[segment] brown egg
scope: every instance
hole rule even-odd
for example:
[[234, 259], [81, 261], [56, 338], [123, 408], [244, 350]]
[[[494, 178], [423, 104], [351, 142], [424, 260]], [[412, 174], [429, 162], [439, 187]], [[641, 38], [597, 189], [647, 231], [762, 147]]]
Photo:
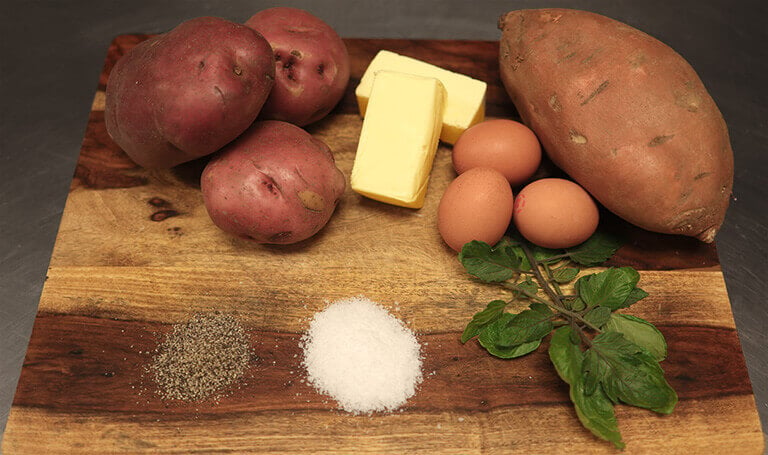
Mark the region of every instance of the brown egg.
[[585, 241], [593, 234], [597, 227], [599, 219], [598, 208], [591, 196], [580, 186], [572, 181], [555, 178], [548, 178], [535, 181], [524, 187], [516, 197], [514, 205], [514, 224], [521, 235], [531, 242], [542, 247], [556, 249], [572, 247]]
[[460, 251], [465, 243], [475, 239], [492, 245], [498, 242], [506, 231], [511, 221], [513, 205], [513, 195], [510, 185], [502, 174], [492, 168], [473, 168], [458, 176], [448, 187], [443, 195], [438, 208], [438, 229], [443, 239], [453, 250]]
[[459, 138], [453, 148], [453, 164], [456, 171], [461, 174], [472, 168], [479, 167], [490, 167], [502, 173], [513, 187], [523, 184], [535, 173], [541, 161], [541, 148], [538, 140], [533, 131], [521, 123], [505, 119], [493, 119], [476, 124], [465, 131]]

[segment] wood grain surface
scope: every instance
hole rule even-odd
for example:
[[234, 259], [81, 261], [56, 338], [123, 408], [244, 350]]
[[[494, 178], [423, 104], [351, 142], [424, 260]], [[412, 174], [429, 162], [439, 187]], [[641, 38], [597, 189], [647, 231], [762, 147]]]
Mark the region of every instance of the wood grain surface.
[[[611, 453], [615, 450], [579, 426], [565, 386], [556, 375], [543, 348], [518, 360], [506, 361], [491, 357], [474, 341], [461, 345], [458, 337], [470, 316], [499, 295], [499, 290], [471, 281], [437, 233], [434, 214], [442, 192], [453, 177], [449, 147], [439, 147], [424, 208], [416, 211], [367, 200], [348, 189], [329, 224], [315, 238], [290, 246], [257, 246], [220, 232], [207, 217], [198, 185], [205, 158], [164, 171], [138, 169], [108, 137], [103, 120], [104, 87], [114, 62], [147, 35], [117, 36], [109, 49], [62, 220], [34, 328], [4, 438], [3, 453], [370, 453]], [[763, 453], [763, 436], [715, 248], [686, 238], [653, 234], [636, 229], [604, 212], [601, 227], [622, 233], [628, 242], [607, 265], [630, 265], [642, 271], [640, 286], [651, 294], [630, 311], [655, 323], [668, 339], [669, 357], [662, 365], [681, 399], [673, 415], [662, 417], [640, 409], [618, 405], [617, 416], [629, 453]], [[399, 413], [356, 417], [337, 410], [333, 400], [319, 394], [303, 381], [299, 340], [312, 315], [331, 300], [362, 294], [388, 307], [416, 332], [423, 346], [425, 379], [418, 392]], [[255, 356], [245, 378], [217, 402], [188, 403], [162, 401], [147, 370], [154, 351], [173, 323], [185, 321], [194, 313], [217, 310], [235, 314], [248, 330]], [[369, 60], [381, 48], [429, 61], [489, 82], [488, 116], [517, 117], [498, 79], [496, 42], [377, 40], [347, 39], [353, 74], [345, 97], [330, 117], [307, 129], [329, 144], [342, 171], [349, 176], [361, 125], [352, 93]], [[555, 175], [558, 171], [545, 162], [541, 173]]]

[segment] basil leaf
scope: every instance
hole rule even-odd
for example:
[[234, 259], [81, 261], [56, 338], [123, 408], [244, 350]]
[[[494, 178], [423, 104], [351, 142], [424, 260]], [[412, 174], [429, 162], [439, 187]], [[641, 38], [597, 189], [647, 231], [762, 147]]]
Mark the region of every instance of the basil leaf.
[[614, 443], [615, 447], [620, 449], [624, 447], [616, 419], [612, 402], [606, 397], [601, 388], [597, 388], [590, 396], [585, 393], [582, 372], [583, 354], [579, 347], [578, 336], [576, 336], [577, 342], [573, 342], [575, 332], [569, 325], [556, 329], [550, 341], [549, 356], [559, 376], [570, 385], [570, 398], [574, 404], [577, 416], [584, 427], [591, 431], [595, 436]]
[[622, 440], [615, 414], [613, 403], [606, 396], [600, 387], [596, 391], [588, 396], [584, 391], [583, 384], [579, 383], [570, 387], [570, 397], [574, 405], [578, 418], [584, 427], [586, 428], [596, 436], [607, 441], [612, 442], [617, 449], [623, 449], [625, 445]]
[[[531, 265], [522, 247], [524, 245], [528, 248], [534, 258], [540, 262], [551, 262], [551, 257], [561, 255], [562, 251], [544, 248], [530, 242], [525, 239], [516, 231], [514, 231], [512, 237], [507, 238], [506, 244], [511, 245], [514, 253], [516, 255], [521, 259], [521, 270], [531, 270]], [[563, 259], [561, 257], [557, 260]]]
[[571, 304], [571, 309], [578, 312], [583, 310], [586, 309], [586, 304], [582, 298], [580, 297], [576, 297]]
[[[601, 359], [597, 350], [590, 348], [584, 354], [584, 360], [582, 366], [584, 389], [586, 395], [593, 395], [599, 387], [601, 382], [605, 380], [610, 373], [609, 366]], [[618, 402], [616, 396], [608, 396], [614, 403]]]
[[664, 360], [667, 355], [667, 345], [664, 337], [660, 331], [652, 324], [641, 318], [626, 314], [613, 313], [603, 330], [621, 333], [626, 339], [634, 343], [648, 352], [655, 360], [660, 361]]
[[514, 318], [515, 314], [505, 312], [485, 327], [479, 335], [478, 339], [483, 347], [487, 345], [495, 345], [501, 332], [505, 329], [508, 323]]
[[462, 264], [468, 273], [486, 282], [499, 282], [508, 280], [514, 276], [520, 269], [520, 260], [516, 255], [512, 253], [510, 246], [503, 246], [499, 248], [492, 248], [487, 243], [474, 240], [464, 245], [459, 255], [459, 259]]
[[567, 283], [575, 279], [579, 272], [579, 268], [569, 267], [564, 267], [556, 269], [552, 272], [552, 277], [557, 283], [562, 284]]
[[[551, 258], [555, 256], [559, 256], [562, 254], [562, 250], [557, 250], [545, 248], [535, 245], [529, 243], [531, 252], [533, 256], [537, 261], [542, 262], [550, 262], [553, 260]], [[561, 260], [562, 256], [558, 259], [554, 259], [557, 261]]]
[[564, 326], [555, 330], [550, 340], [550, 345], [548, 350], [549, 356], [559, 376], [567, 383], [571, 385], [577, 382], [581, 378], [582, 370], [583, 354], [579, 346], [580, 341], [576, 335], [576, 343], [572, 338], [575, 333], [570, 326]]
[[534, 302], [529, 305], [530, 309], [546, 316], [551, 316], [554, 314], [553, 312], [548, 305], [538, 302]]
[[588, 267], [602, 264], [615, 254], [623, 242], [617, 237], [603, 233], [597, 232], [583, 243], [574, 247], [566, 249], [566, 252], [573, 261]]
[[655, 359], [643, 349], [625, 338], [620, 332], [604, 332], [597, 335], [592, 341], [592, 345], [585, 355], [583, 367], [585, 390], [588, 396], [595, 380], [598, 379], [606, 396], [613, 401], [619, 400], [630, 405], [648, 409], [664, 414], [670, 414], [678, 401], [677, 395], [664, 378], [663, 370]]
[[630, 292], [630, 293], [623, 303], [618, 308], [626, 308], [648, 296], [648, 293], [643, 290], [639, 288], [635, 287]]
[[461, 337], [461, 343], [465, 343], [470, 339], [480, 334], [480, 333], [485, 326], [499, 318], [503, 313], [507, 304], [508, 303], [502, 300], [494, 300], [487, 305], [485, 309], [475, 314], [466, 327]]
[[501, 346], [508, 347], [539, 340], [548, 334], [553, 330], [552, 312], [544, 312], [532, 309], [527, 309], [514, 316], [500, 332], [496, 343]]
[[575, 331], [571, 331], [570, 338], [572, 343], [578, 345], [582, 344], [582, 340], [579, 334]]
[[607, 323], [611, 317], [612, 312], [610, 308], [605, 307], [601, 306], [595, 306], [584, 315], [584, 319], [591, 324], [599, 328], [603, 327]]
[[630, 295], [639, 280], [640, 276], [638, 272], [630, 267], [622, 267], [620, 268], [613, 268], [600, 272], [581, 277], [577, 282], [579, 295], [588, 307], [603, 306], [615, 310], [621, 307]]
[[501, 248], [509, 246], [518, 246], [519, 242], [515, 240], [508, 236], [503, 236], [501, 240], [494, 245], [494, 248]]
[[513, 346], [502, 346], [498, 343], [500, 335], [505, 330], [507, 325], [515, 315], [508, 313], [504, 313], [501, 317], [488, 325], [480, 334], [478, 338], [479, 343], [491, 354], [497, 357], [506, 359], [518, 357], [529, 353], [535, 350], [541, 343], [540, 339], [534, 341]]
[[531, 264], [523, 249], [518, 245], [516, 246], [510, 246], [509, 248], [510, 254], [512, 254], [519, 259], [520, 263], [520, 267], [519, 267], [521, 271], [530, 271], [532, 268]]
[[532, 270], [532, 266], [527, 256], [521, 247], [514, 247], [510, 250], [521, 260], [520, 270], [524, 271], [528, 271]]
[[527, 279], [517, 284], [517, 286], [529, 294], [534, 295], [538, 292], [539, 288], [538, 284], [532, 281], [529, 276]]
[[490, 354], [503, 359], [517, 358], [534, 351], [540, 346], [542, 340], [536, 340], [531, 342], [509, 347], [505, 347], [493, 344], [483, 345]]

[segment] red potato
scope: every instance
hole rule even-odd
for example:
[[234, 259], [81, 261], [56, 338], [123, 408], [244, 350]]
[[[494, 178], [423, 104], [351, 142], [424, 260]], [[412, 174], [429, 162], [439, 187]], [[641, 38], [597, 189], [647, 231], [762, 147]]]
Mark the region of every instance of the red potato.
[[275, 86], [259, 118], [283, 120], [302, 126], [318, 121], [330, 113], [343, 96], [350, 77], [350, 65], [347, 50], [343, 41], [331, 27], [320, 19], [308, 12], [300, 9], [285, 7], [276, 7], [261, 11], [252, 16], [245, 24], [261, 33], [273, 47], [276, 72], [276, 81]]
[[205, 206], [213, 222], [221, 229], [236, 236], [260, 243], [283, 244], [295, 243], [311, 237], [326, 225], [346, 187], [345, 176], [335, 165], [334, 157], [328, 146], [299, 127], [283, 121], [257, 121], [235, 141], [214, 156], [204, 170], [201, 179], [201, 187]]
[[725, 121], [694, 69], [673, 49], [650, 36], [621, 22], [590, 12], [562, 9], [512, 11], [500, 18], [499, 25], [503, 32], [500, 44], [500, 74], [505, 87], [525, 123], [533, 129], [550, 158], [608, 209], [631, 223], [651, 231], [691, 236], [711, 243], [725, 217], [733, 185], [733, 154]]
[[202, 17], [185, 22], [168, 32], [142, 42], [123, 56], [112, 69], [106, 89], [105, 121], [108, 133], [133, 161], [144, 167], [166, 168], [213, 153], [237, 137], [256, 119], [274, 84], [274, 70], [271, 47], [262, 36], [248, 27], [218, 18]]

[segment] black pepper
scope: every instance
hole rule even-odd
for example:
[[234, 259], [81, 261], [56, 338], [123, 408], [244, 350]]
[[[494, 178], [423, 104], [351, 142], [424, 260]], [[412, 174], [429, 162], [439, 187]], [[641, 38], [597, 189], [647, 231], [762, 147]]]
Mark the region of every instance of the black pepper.
[[217, 399], [227, 392], [228, 388], [243, 377], [251, 360], [251, 352], [247, 334], [239, 321], [231, 315], [214, 312], [194, 314], [188, 322], [175, 324], [172, 331], [158, 347], [149, 367], [149, 371], [158, 386], [157, 393], [162, 399], [200, 402], [209, 399]]

